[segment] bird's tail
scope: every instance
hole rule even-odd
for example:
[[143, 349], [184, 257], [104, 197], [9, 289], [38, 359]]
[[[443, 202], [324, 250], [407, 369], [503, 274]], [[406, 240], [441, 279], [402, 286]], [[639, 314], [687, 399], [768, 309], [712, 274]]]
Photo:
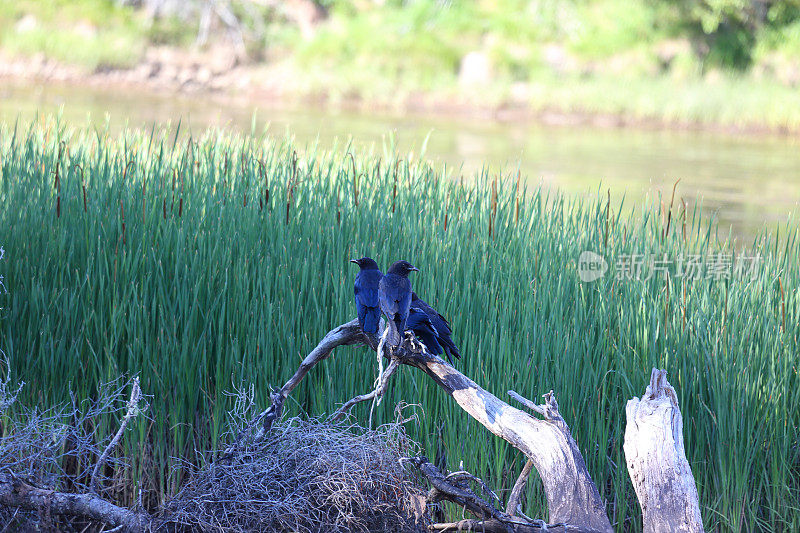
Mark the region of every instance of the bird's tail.
[[443, 348], [448, 358], [451, 362], [450, 355], [455, 356], [456, 359], [460, 359], [461, 357], [460, 353], [457, 347], [454, 343], [451, 338], [447, 337], [443, 337], [438, 340]]
[[377, 307], [369, 307], [365, 309], [363, 324], [363, 328], [364, 332], [373, 334], [377, 334], [379, 326], [380, 318], [380, 309]]

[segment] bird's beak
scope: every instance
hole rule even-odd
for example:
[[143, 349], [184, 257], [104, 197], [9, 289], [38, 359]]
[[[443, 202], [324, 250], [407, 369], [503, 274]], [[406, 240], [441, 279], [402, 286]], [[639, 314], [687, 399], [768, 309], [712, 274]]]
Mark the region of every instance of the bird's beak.
[[359, 260], [355, 259], [351, 259], [350, 262], [352, 263], [359, 264]]
[[419, 272], [419, 269], [413, 266], [411, 266], [410, 269], [411, 271], [415, 271]]

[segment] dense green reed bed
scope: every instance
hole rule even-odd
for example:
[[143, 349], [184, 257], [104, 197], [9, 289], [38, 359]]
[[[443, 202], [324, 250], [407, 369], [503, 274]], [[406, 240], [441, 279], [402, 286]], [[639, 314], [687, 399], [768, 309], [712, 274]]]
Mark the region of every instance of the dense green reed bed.
[[[448, 315], [465, 358], [457, 366], [501, 398], [511, 388], [533, 399], [553, 388], [618, 529], [640, 529], [638, 506], [627, 475], [622, 448], [625, 400], [643, 393], [652, 366], [665, 367], [680, 396], [687, 452], [699, 486], [704, 520], [712, 530], [800, 529], [800, 378], [798, 371], [800, 248], [796, 232], [734, 248], [681, 208], [609, 208], [602, 194], [592, 201], [574, 200], [540, 190], [521, 190], [514, 175], [496, 183], [487, 175], [465, 184], [446, 179], [447, 171], [389, 155], [349, 158], [345, 150], [324, 154], [258, 138], [238, 138], [216, 133], [178, 141], [164, 133], [133, 132], [111, 139], [102, 131], [71, 130], [51, 122], [1, 131], [0, 148], [0, 244], [6, 251], [0, 270], [9, 293], [1, 295], [0, 346], [10, 357], [15, 378], [25, 380], [24, 401], [45, 405], [66, 401], [71, 387], [79, 397], [94, 394], [98, 383], [126, 373], [140, 373], [144, 390], [153, 396], [149, 421], [140, 420], [124, 443], [136, 462], [120, 479], [144, 482], [149, 506], [175, 491], [182, 480], [181, 458], [201, 460], [195, 449], [211, 449], [221, 434], [232, 399], [224, 393], [243, 382], [255, 384], [258, 402], [266, 403], [270, 385], [280, 385], [327, 330], [354, 317], [351, 257], [371, 254], [383, 265], [404, 257], [422, 269], [413, 279], [414, 288]], [[396, 401], [420, 404], [420, 421], [408, 429], [434, 455], [440, 422], [451, 467], [463, 459], [465, 467], [509, 488], [523, 462], [521, 455], [466, 416], [441, 390], [419, 373], [404, 368], [377, 410], [378, 422], [392, 418]], [[294, 395], [289, 411], [331, 412], [340, 402], [370, 389], [376, 372], [374, 354], [356, 347], [342, 349], [310, 374]], [[616, 279], [617, 268], [629, 254], [666, 254], [669, 259], [720, 252], [732, 257], [720, 277]], [[603, 254], [612, 269], [598, 281], [583, 284], [577, 274], [577, 258], [584, 249]], [[752, 277], [732, 270], [742, 256], [762, 255]], [[533, 488], [527, 513], [544, 516], [543, 495]]]

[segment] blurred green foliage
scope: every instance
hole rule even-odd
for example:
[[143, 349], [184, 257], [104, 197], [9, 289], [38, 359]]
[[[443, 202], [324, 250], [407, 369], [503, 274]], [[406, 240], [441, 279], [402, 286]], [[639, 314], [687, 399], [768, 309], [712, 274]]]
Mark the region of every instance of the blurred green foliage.
[[128, 8], [120, 7], [109, 1], [87, 0], [55, 0], [44, 2], [34, 0], [0, 1], [0, 48], [14, 55], [30, 56], [41, 54], [48, 58], [93, 69], [108, 67], [124, 67], [136, 64], [147, 46], [146, 29], [143, 17], [138, 13]]
[[[547, 58], [541, 48], [555, 43], [584, 63], [619, 55], [640, 56], [636, 62], [656, 66], [658, 53], [665, 40], [684, 39], [691, 43], [692, 60], [699, 71], [717, 68], [744, 70], [768, 55], [795, 56], [800, 48], [800, 0], [508, 0], [465, 2], [438, 0], [391, 0], [380, 3], [362, 0], [317, 0], [330, 14], [311, 37], [303, 38], [286, 5], [267, 7], [249, 0], [232, 0], [231, 9], [240, 21], [254, 58], [297, 55], [302, 64], [373, 69], [377, 73], [426, 87], [456, 75], [460, 60], [468, 51], [481, 50], [490, 53], [499, 76], [522, 81], [535, 75]], [[58, 0], [51, 2], [24, 1], [0, 3], [1, 47], [13, 53], [31, 54], [41, 52], [56, 59], [91, 66], [125, 66], [135, 62], [148, 44], [192, 45], [199, 21], [190, 18], [150, 17], [141, 9], [120, 6], [111, 0]], [[21, 30], [19, 23], [26, 16], [34, 17], [36, 25]], [[185, 11], [199, 17], [199, 8]]]
[[[523, 105], [529, 109], [573, 113], [613, 113], [637, 120], [649, 119], [686, 124], [699, 123], [793, 129], [799, 123], [795, 89], [800, 83], [800, 0], [509, 0], [462, 2], [439, 0], [317, 0], [328, 15], [302, 30], [289, 3], [266, 5], [248, 0], [230, 0], [231, 12], [240, 22], [246, 60], [277, 67], [288, 92], [325, 97], [330, 101], [366, 102], [401, 106], [407, 102], [474, 104], [497, 108]], [[49, 3], [24, 0], [0, 3], [0, 50], [23, 56], [41, 55], [92, 69], [129, 67], [140, 61], [149, 45], [167, 45], [190, 48], [197, 42], [200, 9], [186, 9], [182, 18], [166, 15], [151, 18], [145, 9], [122, 7], [112, 0], [59, 0]], [[474, 52], [484, 61], [483, 84], [462, 84], [465, 58]], [[206, 47], [232, 53], [224, 23], [216, 19]]]
[[732, 68], [740, 69], [748, 67], [752, 64], [757, 43], [761, 40], [773, 42], [779, 47], [781, 42], [776, 42], [775, 36], [779, 35], [788, 38], [794, 37], [794, 45], [798, 44], [795, 36], [784, 34], [782, 30], [800, 21], [800, 3], [796, 0], [682, 0], [675, 2], [668, 0], [661, 0], [677, 8], [679, 16], [673, 23], [676, 28], [685, 29], [692, 38], [702, 41], [705, 46], [704, 50], [710, 63]]

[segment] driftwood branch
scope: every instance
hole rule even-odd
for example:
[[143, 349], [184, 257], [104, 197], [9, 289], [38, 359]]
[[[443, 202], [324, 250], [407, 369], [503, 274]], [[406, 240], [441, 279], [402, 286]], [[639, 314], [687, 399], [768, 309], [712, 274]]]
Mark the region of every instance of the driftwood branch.
[[682, 430], [682, 418], [678, 405], [676, 392], [666, 379], [666, 370], [653, 369], [649, 386], [642, 397], [629, 400], [626, 407], [627, 423], [623, 446], [628, 468], [643, 514], [643, 529], [645, 533], [689, 532], [694, 533], [703, 531], [696, 485], [684, 449]]
[[392, 360], [379, 378], [379, 382], [374, 390], [368, 393], [355, 396], [346, 402], [336, 411], [330, 417], [332, 421], [338, 421], [348, 414], [352, 407], [359, 403], [366, 401], [375, 400], [381, 397], [389, 381], [399, 366], [396, 360]]
[[[545, 395], [545, 403], [536, 409], [545, 419], [540, 420], [510, 406], [479, 386], [442, 359], [418, 348], [416, 344], [406, 339], [398, 346], [387, 349], [390, 359], [422, 370], [455, 399], [459, 406], [493, 433], [507, 441], [526, 455], [533, 463], [543, 481], [548, 503], [550, 522], [580, 525], [587, 530], [610, 532], [611, 528], [602, 500], [587, 470], [581, 453], [558, 409], [558, 405], [552, 391]], [[379, 341], [379, 337], [364, 335], [356, 319], [330, 331], [310, 354], [306, 357], [290, 380], [272, 395], [272, 405], [259, 416], [262, 422], [258, 438], [265, 435], [273, 421], [279, 418], [285, 399], [314, 365], [328, 357], [335, 347], [350, 344], [364, 344], [376, 351]]]
[[[365, 334], [358, 325], [359, 320], [355, 319], [345, 324], [341, 325], [327, 333], [317, 346], [306, 356], [293, 376], [277, 391], [271, 393], [271, 405], [255, 418], [261, 421], [261, 427], [256, 436], [256, 440], [261, 439], [269, 430], [272, 424], [281, 417], [284, 402], [289, 395], [311, 369], [318, 363], [326, 359], [336, 347], [357, 344], [364, 344], [377, 351], [379, 340], [377, 336]], [[378, 329], [382, 329], [383, 319]]]
[[507, 502], [506, 513], [512, 516], [521, 516], [521, 511], [519, 510], [522, 494], [527, 482], [527, 480], [535, 464], [530, 460], [528, 460], [525, 465], [513, 487], [511, 493]]
[[[450, 532], [473, 531], [484, 533], [508, 533], [508, 526], [504, 523], [497, 520], [487, 520], [465, 519], [455, 522], [434, 524], [429, 527], [432, 531]], [[580, 527], [564, 524], [546, 524], [542, 522], [541, 524], [515, 524], [513, 531], [517, 533], [587, 533], [590, 531]]]
[[36, 487], [10, 474], [0, 474], [0, 505], [29, 510], [47, 509], [51, 513], [71, 516], [88, 518], [99, 521], [113, 528], [118, 528], [122, 531], [131, 532], [145, 531], [151, 520], [147, 514], [135, 512], [115, 505], [91, 493], [82, 494], [66, 493]]
[[97, 480], [109, 456], [120, 441], [131, 419], [136, 417], [139, 411], [138, 404], [141, 398], [141, 391], [139, 383], [138, 375], [133, 382], [131, 395], [127, 404], [127, 410], [119, 429], [100, 457], [95, 465], [90, 481], [90, 491], [97, 494]]
[[538, 414], [543, 416], [545, 415], [545, 411], [543, 407], [524, 397], [512, 390], [508, 390], [508, 395], [513, 399], [520, 403], [527, 408], [532, 411]]
[[454, 483], [443, 475], [425, 456], [421, 456], [407, 459], [407, 461], [419, 469], [432, 486], [427, 498], [428, 503], [436, 503], [442, 500], [452, 501], [464, 507], [474, 514], [480, 517], [493, 518], [506, 522], [514, 521], [503, 512], [499, 511], [491, 504], [461, 484]]
[[418, 368], [427, 374], [441, 387], [452, 396], [462, 409], [496, 435], [502, 438], [524, 453], [533, 463], [542, 479], [548, 503], [549, 521], [555, 523], [575, 524], [587, 530], [609, 532], [611, 527], [598, 491], [589, 474], [579, 449], [559, 411], [555, 396], [551, 391], [545, 395], [545, 403], [541, 408], [545, 420], [537, 419], [507, 404], [479, 386], [440, 358], [424, 352], [415, 352], [405, 349], [402, 345], [395, 355], [401, 363]]
[[474, 493], [462, 480], [467, 479], [477, 482], [486, 491], [485, 484], [479, 479], [466, 472], [459, 472], [444, 476], [425, 456], [407, 459], [406, 461], [417, 467], [432, 486], [426, 500], [427, 504], [436, 503], [443, 500], [451, 501], [475, 514], [479, 519], [465, 519], [454, 522], [433, 524], [428, 528], [434, 531], [472, 531], [506, 533], [529, 533], [549, 531], [587, 533], [594, 530], [563, 524], [547, 524], [540, 520], [522, 519], [498, 510], [491, 504]]

